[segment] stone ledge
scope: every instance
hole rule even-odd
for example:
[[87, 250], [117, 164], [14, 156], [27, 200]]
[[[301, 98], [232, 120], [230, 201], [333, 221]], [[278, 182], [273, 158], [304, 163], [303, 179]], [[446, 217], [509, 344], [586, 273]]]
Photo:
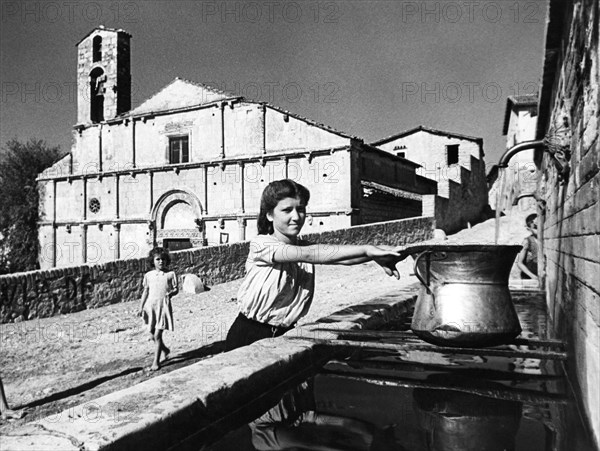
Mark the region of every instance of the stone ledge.
[[321, 327], [343, 330], [377, 326], [405, 313], [414, 301], [416, 284], [337, 312], [314, 323], [300, 327], [279, 338], [263, 340], [246, 347], [211, 357], [207, 359], [69, 409], [55, 415], [31, 422], [3, 437], [0, 443], [0, 450], [93, 450], [164, 449], [182, 442], [194, 433], [254, 400], [257, 395], [271, 390], [286, 381], [290, 382], [303, 375], [303, 371], [323, 363], [330, 355], [328, 351], [318, 350], [311, 338], [335, 338], [337, 334], [314, 330]]

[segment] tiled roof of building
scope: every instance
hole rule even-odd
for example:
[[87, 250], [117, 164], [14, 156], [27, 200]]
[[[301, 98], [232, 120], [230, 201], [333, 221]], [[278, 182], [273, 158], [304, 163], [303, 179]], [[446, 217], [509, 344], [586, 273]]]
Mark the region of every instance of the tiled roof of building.
[[523, 95], [509, 96], [507, 99], [503, 127], [503, 135], [506, 135], [508, 130], [510, 119], [510, 114], [512, 110], [516, 107], [537, 107], [538, 103], [538, 95], [536, 94], [527, 95]]
[[507, 103], [511, 103], [515, 105], [522, 106], [533, 106], [537, 105], [538, 99], [537, 94], [530, 94], [526, 95], [521, 95], [509, 96], [507, 99]]
[[419, 126], [382, 139], [371, 143], [371, 145], [376, 146], [382, 145], [394, 140], [400, 138], [413, 134], [420, 131], [424, 131], [430, 133], [443, 136], [453, 137], [461, 139], [473, 141], [482, 144], [484, 139], [479, 137], [474, 137], [453, 132], [449, 132], [431, 128], [420, 125]]
[[163, 88], [134, 109], [122, 115], [125, 116], [133, 116], [167, 111], [208, 104], [223, 100], [240, 98], [239, 96], [199, 83], [194, 82], [177, 77]]
[[412, 166], [416, 168], [418, 167], [422, 167], [422, 165], [411, 160], [393, 154], [389, 152], [383, 150], [375, 146], [363, 143], [360, 149], [365, 152], [374, 152], [384, 157], [394, 160], [402, 160], [405, 165]]
[[362, 139], [358, 137], [342, 132], [324, 124], [320, 123], [265, 102], [250, 100], [238, 95], [218, 89], [202, 83], [195, 82], [177, 77], [171, 82], [136, 108], [121, 115], [121, 117], [144, 115], [205, 105], [224, 100], [239, 100], [244, 102], [264, 105], [281, 113], [302, 121], [306, 123], [341, 136], [353, 139]]
[[362, 141], [362, 138], [337, 130], [325, 124], [320, 123], [310, 119], [288, 111], [269, 103], [265, 102], [261, 102], [251, 101], [244, 99], [244, 101], [251, 103], [260, 103], [265, 105], [272, 109], [284, 114], [288, 115], [309, 124], [336, 134], [345, 137], [353, 139], [357, 139]]

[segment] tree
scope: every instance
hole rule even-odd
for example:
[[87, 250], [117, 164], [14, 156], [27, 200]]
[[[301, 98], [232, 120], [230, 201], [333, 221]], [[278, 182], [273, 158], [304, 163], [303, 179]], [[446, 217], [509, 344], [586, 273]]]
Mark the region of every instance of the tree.
[[26, 143], [22, 143], [16, 139], [8, 141], [0, 154], [0, 274], [38, 269], [38, 221], [39, 217], [38, 208], [39, 197], [36, 179], [39, 173], [53, 164], [64, 156], [59, 147], [50, 147], [42, 140], [31, 139]]

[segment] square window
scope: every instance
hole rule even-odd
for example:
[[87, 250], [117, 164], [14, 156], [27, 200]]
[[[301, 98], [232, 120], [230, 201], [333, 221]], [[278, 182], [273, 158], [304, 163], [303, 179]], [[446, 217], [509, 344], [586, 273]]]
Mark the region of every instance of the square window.
[[459, 161], [459, 145], [448, 145], [446, 146], [447, 152], [447, 165], [457, 164]]
[[185, 163], [189, 162], [189, 138], [186, 134], [185, 136], [169, 137], [169, 163], [172, 164]]

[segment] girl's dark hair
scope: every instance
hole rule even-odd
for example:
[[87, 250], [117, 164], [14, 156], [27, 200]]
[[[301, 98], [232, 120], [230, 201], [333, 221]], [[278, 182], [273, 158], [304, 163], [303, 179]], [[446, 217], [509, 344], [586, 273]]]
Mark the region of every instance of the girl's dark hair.
[[165, 263], [167, 267], [170, 266], [171, 260], [170, 255], [168, 249], [161, 247], [155, 247], [150, 250], [147, 260], [148, 266], [154, 270], [154, 258], [159, 255]]
[[274, 231], [272, 222], [268, 220], [267, 213], [271, 213], [280, 200], [287, 198], [297, 198], [306, 205], [310, 198], [310, 193], [308, 189], [292, 180], [287, 179], [270, 182], [262, 193], [260, 206], [260, 210], [257, 222], [258, 234], [263, 235], [268, 234], [272, 234]]

